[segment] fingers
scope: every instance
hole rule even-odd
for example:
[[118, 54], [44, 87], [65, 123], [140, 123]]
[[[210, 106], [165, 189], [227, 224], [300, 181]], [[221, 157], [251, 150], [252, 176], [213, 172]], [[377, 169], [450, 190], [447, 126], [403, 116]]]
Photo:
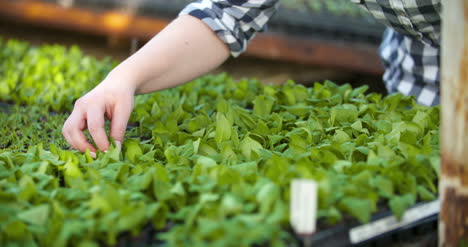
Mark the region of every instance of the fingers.
[[134, 92], [120, 88], [116, 89], [109, 86], [97, 87], [76, 101], [73, 112], [64, 124], [62, 132], [65, 138], [72, 148], [85, 152], [88, 148], [92, 153], [97, 151], [88, 141], [83, 131], [87, 128], [98, 149], [105, 152], [109, 147], [109, 141], [104, 127], [106, 115], [111, 121], [111, 129], [110, 134], [115, 140], [117, 145], [123, 141], [127, 125], [133, 106], [133, 102]]
[[118, 104], [115, 106], [112, 119], [111, 124], [110, 136], [113, 137], [116, 142], [118, 142], [122, 143], [124, 138], [127, 125], [132, 109], [132, 103], [130, 102], [125, 102], [127, 103]]
[[87, 127], [90, 134], [100, 151], [106, 151], [109, 147], [109, 143], [104, 127], [104, 121], [105, 123], [104, 116], [104, 109], [103, 109], [99, 107], [92, 107], [94, 108], [90, 108], [87, 112]]
[[85, 152], [87, 148], [92, 152], [96, 152], [95, 148], [88, 142], [86, 137], [83, 132], [86, 126], [85, 115], [78, 110], [74, 110], [70, 116], [65, 122], [63, 127], [62, 132], [65, 138], [72, 148], [76, 149], [80, 151]]

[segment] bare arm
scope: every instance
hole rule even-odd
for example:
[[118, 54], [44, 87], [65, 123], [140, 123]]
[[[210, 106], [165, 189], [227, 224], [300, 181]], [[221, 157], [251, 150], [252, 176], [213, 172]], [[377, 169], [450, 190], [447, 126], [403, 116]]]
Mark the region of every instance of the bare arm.
[[189, 15], [185, 15], [178, 18], [157, 35], [135, 54], [120, 64], [110, 75], [119, 78], [126, 78], [136, 86], [136, 92], [142, 94], [176, 86], [193, 79], [212, 70], [217, 67], [229, 57], [229, 50], [225, 44], [202, 22], [198, 19]]
[[110, 136], [122, 143], [129, 117], [133, 108], [134, 95], [138, 93], [142, 94], [176, 86], [184, 83], [214, 69], [227, 59], [229, 55], [229, 49], [201, 20], [185, 14], [175, 20], [136, 53], [121, 63], [96, 87], [77, 101], [72, 113], [64, 124], [62, 132], [68, 143], [74, 148], [84, 152], [88, 148], [92, 152], [96, 152], [95, 148], [88, 142], [82, 130], [88, 129], [98, 148], [102, 151], [108, 150], [109, 144], [104, 128], [104, 122], [106, 117], [111, 120]]

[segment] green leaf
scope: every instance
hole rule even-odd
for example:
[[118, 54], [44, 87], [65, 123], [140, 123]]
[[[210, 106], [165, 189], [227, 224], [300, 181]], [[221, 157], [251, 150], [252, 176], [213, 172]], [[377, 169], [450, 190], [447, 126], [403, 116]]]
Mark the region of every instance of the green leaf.
[[273, 183], [270, 182], [265, 184], [261, 186], [256, 196], [256, 200], [260, 205], [260, 211], [263, 215], [264, 214], [268, 213], [272, 208], [275, 202], [279, 199], [280, 195], [280, 191], [278, 186]]
[[436, 196], [431, 192], [429, 190], [422, 186], [418, 186], [417, 189], [418, 194], [421, 199], [426, 201], [435, 200], [436, 198]]
[[274, 102], [274, 98], [272, 97], [261, 95], [260, 95], [255, 98], [254, 103], [253, 113], [256, 115], [262, 116], [266, 116], [270, 114], [271, 113]]
[[353, 123], [357, 120], [358, 116], [358, 111], [356, 107], [356, 106], [349, 104], [345, 104], [337, 106], [336, 106], [331, 109], [330, 118], [332, 125], [335, 121], [339, 123], [347, 122], [348, 123]]
[[230, 193], [224, 195], [221, 203], [221, 207], [225, 214], [232, 214], [241, 213], [244, 207], [240, 198], [234, 194]]
[[24, 176], [23, 176], [19, 182], [19, 183], [21, 190], [20, 194], [18, 195], [20, 199], [27, 201], [31, 199], [37, 192], [37, 190], [36, 185], [31, 177], [27, 175], [26, 175]]
[[217, 143], [219, 144], [230, 139], [231, 137], [231, 132], [232, 126], [231, 124], [222, 113], [217, 113], [216, 118], [216, 131], [215, 138]]
[[125, 231], [132, 230], [139, 227], [144, 221], [146, 217], [146, 208], [145, 204], [141, 203], [137, 204], [133, 204], [127, 205], [120, 209], [120, 215], [117, 222], [117, 229], [119, 229], [119, 231]]
[[49, 205], [45, 204], [35, 206], [29, 209], [18, 214], [18, 218], [28, 223], [34, 224], [36, 225], [45, 226], [49, 216], [49, 209], [50, 211]]
[[407, 209], [415, 203], [416, 199], [414, 195], [412, 194], [404, 194], [406, 195], [396, 196], [392, 197], [389, 202], [389, 205], [393, 213], [397, 218], [397, 219], [401, 219], [402, 218], [405, 211]]
[[361, 131], [363, 129], [362, 124], [362, 122], [361, 121], [358, 121], [354, 122], [351, 126], [352, 128], [358, 131]]
[[393, 184], [391, 180], [386, 178], [382, 176], [378, 176], [374, 178], [371, 183], [378, 190], [380, 195], [386, 198], [389, 198], [393, 196], [394, 192]]
[[258, 170], [257, 163], [255, 161], [249, 162], [238, 164], [230, 167], [236, 171], [245, 179], [254, 179], [257, 174], [257, 168]]
[[361, 198], [350, 197], [346, 197], [340, 201], [340, 207], [341, 207], [346, 211], [358, 219], [361, 223], [365, 223], [369, 221], [371, 217], [372, 209], [372, 203], [370, 200]]
[[440, 163], [440, 157], [432, 157], [431, 156], [430, 161], [431, 166], [436, 173], [439, 178], [441, 173], [440, 170], [441, 161]]
[[138, 139], [126, 139], [123, 144], [125, 155], [130, 161], [135, 162], [137, 158], [143, 155], [143, 152], [139, 144], [140, 144], [140, 140]]
[[333, 141], [337, 143], [342, 143], [346, 142], [350, 140], [350, 136], [345, 132], [341, 130], [337, 130], [336, 129], [335, 134], [333, 137]]
[[249, 160], [254, 157], [254, 155], [258, 153], [260, 149], [264, 148], [262, 146], [262, 145], [248, 136], [244, 136], [246, 137], [240, 142], [240, 148], [243, 155]]
[[10, 238], [13, 239], [24, 239], [27, 235], [27, 226], [23, 222], [16, 220], [18, 221], [9, 222], [4, 225], [3, 228], [4, 233]]

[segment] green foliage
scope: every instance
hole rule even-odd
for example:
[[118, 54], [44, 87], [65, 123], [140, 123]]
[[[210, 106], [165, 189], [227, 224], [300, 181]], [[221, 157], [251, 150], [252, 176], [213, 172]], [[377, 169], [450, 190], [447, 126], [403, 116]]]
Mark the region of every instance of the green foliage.
[[105, 77], [115, 64], [108, 59], [105, 59], [100, 61], [90, 56], [85, 56], [78, 47], [74, 46], [67, 48], [63, 46], [55, 45], [46, 45], [38, 47], [30, 47], [28, 43], [14, 40], [9, 40], [0, 44], [0, 100], [7, 101], [12, 101], [19, 104], [32, 104], [39, 105], [56, 111], [71, 110], [73, 105], [73, 101], [91, 89]]
[[26, 107], [2, 105], [4, 106], [0, 106], [0, 150], [22, 151], [26, 151], [29, 146], [41, 143], [45, 143], [47, 148], [49, 147], [49, 143], [54, 143], [57, 147], [64, 148], [68, 146], [62, 136], [61, 132], [61, 128], [68, 115], [63, 113], [51, 113], [42, 107], [36, 106], [30, 106]]
[[[41, 106], [31, 105], [25, 106], [11, 105], [0, 103], [0, 151], [9, 151], [22, 152], [27, 151], [28, 147], [32, 145], [43, 144], [45, 149], [49, 149], [50, 143], [61, 149], [67, 149], [68, 145], [62, 135], [61, 131], [63, 124], [69, 115], [69, 113], [61, 113], [51, 112]], [[130, 128], [127, 132], [127, 137], [138, 137], [135, 128]], [[109, 124], [106, 124], [106, 130], [109, 130]]]
[[[347, 85], [339, 86], [330, 82], [318, 83], [309, 88], [290, 82], [283, 85], [266, 85], [254, 80], [235, 81], [225, 74], [209, 75], [177, 88], [137, 97], [130, 123], [135, 124], [120, 151], [113, 147], [106, 153], [98, 153], [96, 158], [67, 149], [56, 125], [67, 116], [36, 110], [31, 119], [18, 107], [13, 108], [16, 114], [1, 113], [4, 127], [22, 136], [2, 138], [0, 157], [0, 245], [80, 246], [102, 244], [114, 245], [120, 233], [127, 232], [137, 235], [149, 221], [158, 229], [168, 230], [158, 236], [172, 246], [231, 246], [270, 245], [281, 246], [293, 240], [288, 230], [290, 181], [295, 178], [315, 179], [319, 185], [319, 219], [333, 225], [348, 215], [361, 222], [368, 221], [379, 203], [385, 203], [400, 218], [405, 210], [417, 201], [435, 199], [439, 168], [439, 107], [418, 106], [411, 97], [395, 94], [384, 98], [374, 93], [366, 94], [366, 86], [354, 89]], [[32, 131], [24, 135], [20, 130], [35, 123], [51, 133], [35, 137]], [[57, 116], [57, 120], [41, 122], [34, 119], [41, 115], [46, 119]], [[72, 98], [83, 88], [70, 87]], [[56, 102], [57, 109], [68, 109], [65, 105]], [[42, 138], [47, 145], [36, 144]], [[49, 94], [60, 93], [50, 89]]]

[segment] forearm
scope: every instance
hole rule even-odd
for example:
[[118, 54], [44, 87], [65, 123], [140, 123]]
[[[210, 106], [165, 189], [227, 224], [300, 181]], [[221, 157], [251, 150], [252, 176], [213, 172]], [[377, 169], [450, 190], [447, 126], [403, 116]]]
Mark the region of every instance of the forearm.
[[212, 70], [217, 67], [229, 57], [229, 48], [218, 38], [214, 32], [198, 19], [187, 15], [180, 17], [175, 20], [137, 52], [119, 65], [110, 73], [108, 77], [114, 78], [121, 83], [128, 83], [139, 94], [147, 93], [177, 86], [191, 80]]

